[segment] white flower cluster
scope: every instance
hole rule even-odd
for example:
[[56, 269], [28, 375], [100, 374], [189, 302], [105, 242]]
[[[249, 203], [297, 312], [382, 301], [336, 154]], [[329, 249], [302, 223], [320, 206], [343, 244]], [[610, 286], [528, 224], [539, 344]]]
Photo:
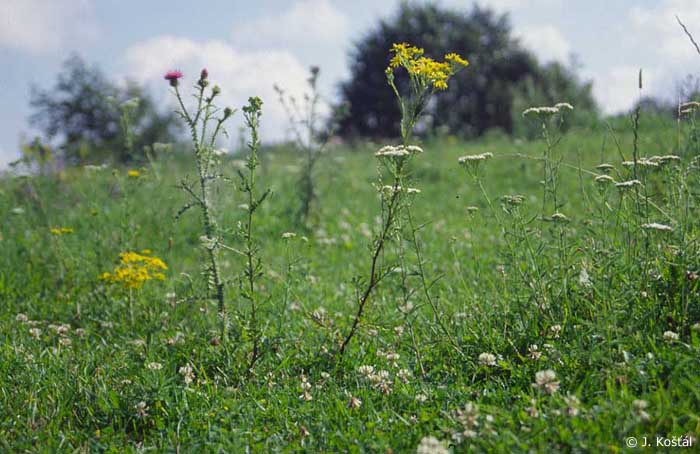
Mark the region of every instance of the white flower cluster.
[[421, 147], [415, 145], [403, 146], [404, 145], [394, 146], [389, 145], [381, 148], [375, 153], [375, 157], [406, 157], [415, 154], [422, 153], [423, 151]]
[[384, 185], [381, 189], [382, 192], [387, 192], [391, 194], [391, 193], [396, 192], [405, 192], [408, 194], [417, 194], [422, 193], [420, 189], [408, 187], [405, 188], [401, 186]]
[[568, 110], [570, 111], [575, 109], [571, 104], [564, 102], [561, 103], [558, 103], [553, 106], [531, 107], [527, 109], [523, 112], [523, 116], [535, 115], [544, 117], [551, 116], [564, 111]]
[[648, 223], [642, 225], [642, 228], [648, 230], [664, 231], [668, 232], [673, 231], [673, 227], [664, 224], [658, 223]]
[[628, 189], [632, 188], [636, 186], [642, 186], [642, 182], [636, 179], [632, 179], [634, 180], [630, 180], [622, 182], [616, 183], [615, 186], [620, 189]]
[[449, 450], [448, 450], [443, 442], [432, 436], [422, 438], [416, 450], [416, 454], [449, 454]]
[[550, 395], [554, 393], [558, 390], [560, 386], [560, 382], [556, 380], [556, 373], [550, 369], [546, 369], [548, 370], [538, 371], [535, 376], [535, 382], [532, 386], [541, 390]]
[[487, 160], [493, 158], [493, 154], [490, 152], [486, 152], [481, 154], [467, 155], [463, 156], [458, 159], [459, 164], [463, 164], [476, 163]]

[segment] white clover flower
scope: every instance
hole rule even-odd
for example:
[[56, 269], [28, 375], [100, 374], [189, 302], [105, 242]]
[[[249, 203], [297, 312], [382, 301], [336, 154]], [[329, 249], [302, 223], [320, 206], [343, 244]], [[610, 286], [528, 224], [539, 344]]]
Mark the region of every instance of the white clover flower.
[[422, 438], [416, 450], [416, 454], [449, 454], [449, 450], [445, 446], [443, 442], [432, 436]]
[[551, 326], [549, 330], [552, 335], [555, 339], [560, 337], [560, 332], [561, 334], [562, 329], [561, 325], [558, 324], [556, 325]]
[[137, 403], [134, 407], [136, 411], [136, 416], [142, 419], [147, 417], [148, 415], [147, 410], [149, 410], [149, 408], [145, 402], [141, 401], [142, 402]]
[[149, 362], [146, 367], [151, 370], [161, 370], [163, 366], [162, 365], [161, 363], [157, 362]]
[[538, 371], [535, 376], [535, 383], [533, 383], [533, 386], [543, 391], [547, 394], [553, 394], [558, 390], [560, 386], [560, 382], [556, 380], [556, 373], [550, 369], [546, 369], [548, 370]]
[[652, 230], [668, 232], [673, 231], [673, 227], [664, 224], [658, 223], [646, 223], [648, 224], [643, 224], [641, 227], [646, 230]]
[[15, 320], [18, 322], [23, 323], [28, 322], [29, 319], [28, 318], [25, 314], [21, 313], [20, 313], [16, 315]]
[[666, 331], [663, 333], [663, 337], [665, 341], [671, 343], [675, 341], [679, 340], [679, 335], [675, 332], [668, 330], [670, 331]]
[[71, 345], [72, 343], [71, 339], [66, 337], [60, 337], [59, 342], [60, 345], [63, 346], [67, 347]]
[[193, 381], [195, 377], [193, 370], [193, 368], [188, 364], [184, 366], [183, 366], [178, 369], [178, 373], [183, 376], [184, 383], [187, 385], [193, 382]]
[[370, 376], [374, 374], [374, 366], [368, 365], [363, 365], [358, 368], [358, 373], [364, 377], [365, 378], [369, 378]]
[[356, 397], [352, 396], [348, 404], [348, 407], [352, 409], [356, 409], [360, 407], [362, 404], [362, 400]]
[[537, 344], [533, 344], [529, 346], [528, 350], [529, 354], [529, 358], [533, 360], [537, 360], [541, 357], [542, 353], [543, 352], [539, 351]]
[[480, 364], [487, 366], [495, 366], [497, 365], [496, 360], [496, 356], [490, 353], [488, 353], [484, 352], [479, 355], [478, 360]]
[[645, 411], [648, 407], [648, 402], [644, 400], [639, 399], [635, 399], [632, 403], [633, 407], [633, 411], [635, 415], [643, 421], [650, 421], [650, 415]]

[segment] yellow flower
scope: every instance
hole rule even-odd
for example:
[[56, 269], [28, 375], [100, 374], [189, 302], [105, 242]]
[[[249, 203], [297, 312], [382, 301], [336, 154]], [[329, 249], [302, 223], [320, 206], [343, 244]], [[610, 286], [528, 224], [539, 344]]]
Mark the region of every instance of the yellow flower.
[[[167, 266], [160, 258], [152, 256], [144, 255], [134, 252], [122, 252], [120, 255], [120, 262], [111, 273], [107, 272], [102, 273], [99, 278], [112, 283], [120, 283], [124, 287], [128, 289], [140, 289], [148, 280], [165, 280], [165, 275], [162, 271], [167, 270]], [[145, 249], [142, 253], [147, 251], [150, 255], [150, 250]]]
[[60, 236], [64, 234], [69, 234], [74, 233], [74, 229], [73, 228], [65, 227], [62, 227], [58, 228], [52, 228], [50, 229], [50, 233], [57, 236]]
[[137, 178], [140, 176], [140, 172], [137, 170], [129, 170], [127, 173], [128, 177], [133, 178]]
[[427, 57], [423, 56], [425, 50], [405, 43], [394, 44], [390, 52], [394, 54], [387, 69], [387, 74], [390, 76], [394, 69], [401, 67], [405, 68], [412, 78], [416, 91], [421, 92], [431, 87], [437, 90], [444, 90], [448, 88], [448, 83], [449, 78], [468, 65], [468, 61], [464, 59], [456, 53], [448, 53], [445, 57], [445, 62], [439, 62]]
[[455, 53], [449, 53], [444, 56], [446, 61], [453, 65], [458, 66], [465, 67], [469, 65], [468, 61], [457, 54]]

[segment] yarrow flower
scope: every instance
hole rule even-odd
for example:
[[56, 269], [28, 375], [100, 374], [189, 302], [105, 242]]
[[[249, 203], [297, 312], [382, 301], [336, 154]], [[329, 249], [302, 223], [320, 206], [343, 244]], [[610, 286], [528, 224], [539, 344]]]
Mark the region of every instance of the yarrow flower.
[[160, 280], [166, 279], [163, 271], [167, 270], [166, 264], [159, 258], [154, 256], [150, 256], [150, 251], [144, 249], [141, 254], [134, 252], [124, 252], [120, 253], [120, 262], [111, 273], [107, 272], [100, 275], [100, 279], [113, 283], [120, 283], [127, 289], [139, 289], [148, 281], [153, 279]]
[[170, 70], [164, 75], [164, 79], [169, 81], [170, 85], [173, 87], [177, 87], [179, 82], [179, 79], [183, 77], [183, 75], [181, 71], [177, 70]]
[[613, 179], [610, 175], [604, 174], [602, 175], [597, 175], [595, 178], [595, 182], [600, 184], [613, 183], [615, 182], [614, 177]]
[[405, 157], [413, 155], [413, 154], [422, 153], [423, 151], [421, 147], [415, 145], [403, 146], [404, 145], [394, 146], [388, 145], [379, 149], [375, 154], [376, 157]]
[[459, 164], [469, 164], [469, 163], [485, 161], [493, 158], [493, 153], [489, 152], [485, 152], [480, 154], [466, 155], [459, 158], [458, 159]]
[[664, 231], [667, 232], [673, 231], [673, 227], [672, 227], [668, 225], [657, 223], [648, 223], [642, 225], [642, 228], [648, 230]]
[[634, 179], [635, 180], [630, 180], [622, 182], [616, 183], [615, 186], [621, 190], [633, 188], [633, 187], [642, 185], [641, 181]]

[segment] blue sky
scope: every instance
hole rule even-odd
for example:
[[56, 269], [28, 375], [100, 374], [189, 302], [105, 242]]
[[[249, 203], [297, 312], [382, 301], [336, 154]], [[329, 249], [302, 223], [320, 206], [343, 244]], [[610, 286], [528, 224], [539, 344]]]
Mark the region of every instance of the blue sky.
[[[166, 69], [177, 68], [194, 77], [202, 66], [207, 66], [213, 79], [221, 85], [228, 104], [240, 107], [249, 95], [258, 94], [266, 101], [263, 134], [269, 141], [284, 138], [285, 119], [271, 86], [276, 83], [297, 94], [303, 93], [308, 66], [316, 63], [322, 67], [322, 89], [332, 100], [337, 82], [347, 74], [347, 49], [381, 18], [393, 14], [400, 0], [211, 0], [204, 2], [177, 0], [0, 0], [0, 91], [0, 166], [16, 157], [20, 132], [30, 133], [27, 124], [30, 83], [49, 88], [62, 63], [73, 51], [98, 64], [117, 80], [133, 79], [148, 85], [163, 102], [168, 102], [167, 89], [161, 78]], [[671, 96], [676, 82], [689, 73], [700, 74], [700, 60], [673, 18], [678, 14], [700, 39], [700, 0], [481, 0], [477, 3], [510, 14], [516, 36], [543, 60], [568, 61], [571, 54], [576, 54], [582, 76], [593, 80], [596, 98], [607, 113], [629, 108], [637, 97], [636, 73], [640, 67], [645, 70], [645, 93]], [[472, 0], [442, 0], [437, 3], [456, 8], [471, 8]]]

